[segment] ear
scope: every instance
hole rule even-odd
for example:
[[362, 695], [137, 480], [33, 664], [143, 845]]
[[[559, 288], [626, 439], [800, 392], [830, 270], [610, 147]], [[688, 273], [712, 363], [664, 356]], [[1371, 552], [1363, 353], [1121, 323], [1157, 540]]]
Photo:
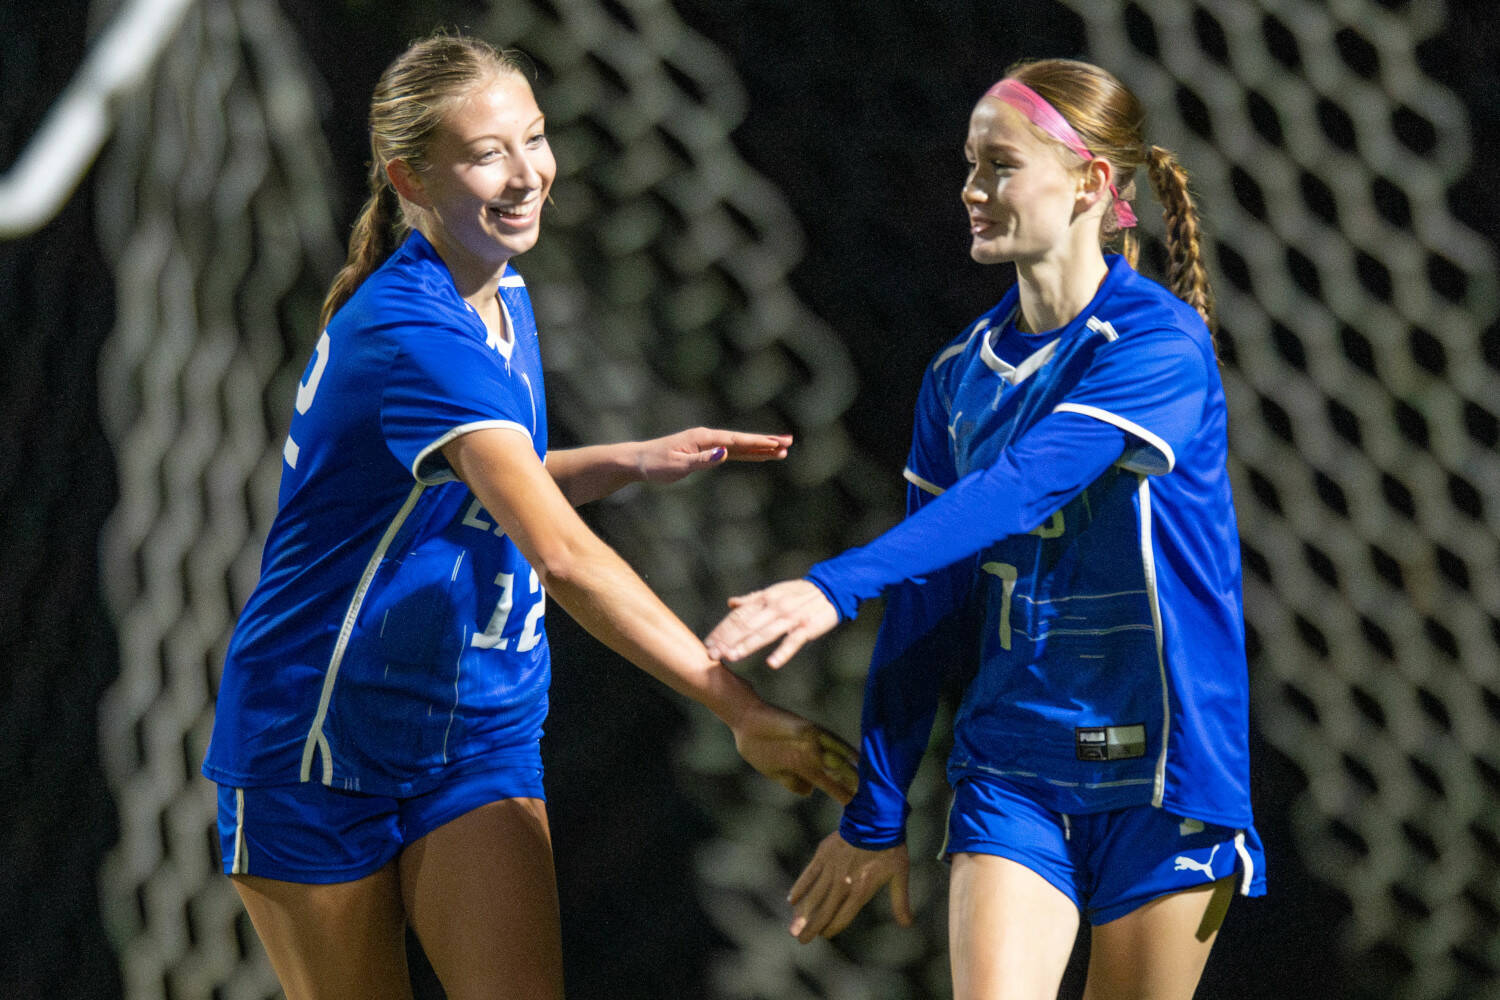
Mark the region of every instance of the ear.
[[1108, 196], [1110, 186], [1113, 181], [1113, 167], [1107, 160], [1097, 157], [1086, 162], [1079, 177], [1076, 196], [1079, 212], [1086, 211]]
[[389, 162], [386, 167], [387, 177], [401, 198], [425, 209], [431, 207], [419, 174], [403, 159], [396, 159]]

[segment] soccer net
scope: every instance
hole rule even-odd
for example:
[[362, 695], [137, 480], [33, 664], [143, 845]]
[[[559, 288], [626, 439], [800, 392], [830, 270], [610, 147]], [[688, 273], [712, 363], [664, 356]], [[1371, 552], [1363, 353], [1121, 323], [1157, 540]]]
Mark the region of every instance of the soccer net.
[[[1415, 66], [1412, 49], [1442, 25], [1441, 4], [1157, 0], [1150, 5], [1074, 0], [1092, 58], [1117, 71], [1150, 106], [1153, 140], [1182, 154], [1213, 232], [1255, 673], [1258, 726], [1309, 778], [1295, 814], [1296, 852], [1351, 901], [1342, 944], [1379, 973], [1381, 997], [1480, 996], [1499, 965], [1500, 761], [1491, 745], [1500, 719], [1500, 595], [1496, 595], [1497, 385], [1480, 336], [1498, 312], [1491, 248], [1450, 216], [1444, 196], [1469, 159], [1462, 107]], [[201, 0], [184, 15], [141, 98], [125, 105], [97, 177], [101, 241], [114, 264], [118, 318], [100, 370], [103, 415], [117, 455], [121, 499], [103, 542], [103, 575], [119, 634], [121, 676], [101, 708], [101, 746], [120, 812], [120, 841], [101, 876], [103, 903], [131, 997], [274, 997], [277, 988], [232, 889], [213, 867], [213, 788], [198, 776], [224, 644], [252, 583], [274, 500], [285, 419], [327, 279], [340, 259], [325, 144], [313, 114], [316, 78], [273, 0]], [[689, 622], [711, 622], [723, 596], [794, 572], [896, 517], [889, 470], [871, 471], [840, 424], [855, 388], [847, 352], [793, 294], [785, 278], [802, 251], [783, 197], [745, 165], [727, 138], [745, 112], [743, 91], [727, 58], [685, 27], [667, 0], [533, 0], [492, 5], [478, 33], [533, 55], [561, 169], [546, 237], [524, 261], [545, 336], [552, 415], [561, 436], [592, 440], [643, 436], [702, 421], [788, 427], [798, 434], [799, 461], [777, 471], [728, 469], [676, 489], [645, 491], [599, 514], [607, 534]], [[817, 802], [788, 810], [765, 781], [745, 774], [718, 725], [696, 713], [684, 758], [720, 831], [696, 862], [704, 906], [727, 945], [714, 964], [715, 997], [877, 998], [947, 993], [939, 873], [918, 873], [912, 889], [924, 916], [912, 933], [873, 923], [833, 948], [787, 948], [782, 894], [835, 813]], [[813, 663], [761, 683], [769, 697], [823, 719], [857, 720], [869, 630], [836, 635]], [[914, 792], [913, 842], [939, 843], [943, 792], [931, 767]]]
[[1500, 583], [1497, 576], [1499, 377], [1483, 340], [1500, 307], [1493, 248], [1450, 214], [1446, 194], [1469, 167], [1468, 121], [1455, 96], [1419, 71], [1416, 48], [1445, 27], [1441, 3], [1160, 0], [1152, 3], [1079, 3], [1092, 55], [1128, 80], [1150, 107], [1153, 141], [1181, 152], [1213, 231], [1227, 396], [1253, 661], [1253, 710], [1264, 737], [1300, 766], [1310, 785], [1294, 810], [1295, 848], [1309, 869], [1347, 895], [1352, 913], [1334, 934], [1360, 995], [1417, 998], [1493, 995], [1500, 945], [1493, 931], [1500, 908], [1500, 761], [1493, 743], [1500, 717]]

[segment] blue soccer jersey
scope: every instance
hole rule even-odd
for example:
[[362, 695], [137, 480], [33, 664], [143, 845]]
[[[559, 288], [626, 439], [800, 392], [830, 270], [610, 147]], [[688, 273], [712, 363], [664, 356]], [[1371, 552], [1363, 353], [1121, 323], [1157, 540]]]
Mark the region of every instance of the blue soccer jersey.
[[1016, 330], [1017, 289], [936, 356], [921, 385], [908, 469], [910, 517], [880, 539], [814, 567], [809, 576], [848, 618], [861, 599], [887, 593], [887, 609], [867, 686], [861, 787], [840, 828], [850, 842], [874, 847], [900, 840], [906, 788], [927, 742], [942, 671], [975, 655], [963, 645], [967, 613], [980, 615], [977, 661], [958, 712], [948, 777], [990, 773], [1029, 788], [1041, 803], [1060, 812], [1081, 814], [1150, 803], [1187, 817], [1234, 828], [1251, 826], [1248, 784], [1248, 680], [1243, 638], [1238, 539], [1228, 474], [1225, 403], [1209, 332], [1191, 308], [1111, 254], [1108, 274], [1089, 307], [1062, 329], [1033, 337]]
[[440, 448], [459, 435], [480, 428], [503, 428], [528, 436], [539, 458], [546, 459], [547, 433], [540, 354], [530, 301], [520, 276], [508, 268], [498, 286], [507, 335], [494, 336], [458, 293], [442, 260], [421, 233], [413, 233], [340, 309], [321, 336], [300, 383], [283, 461], [278, 511], [265, 544], [260, 580], [243, 611], [227, 652], [205, 775], [235, 787], [313, 781], [344, 789], [404, 797], [428, 789], [447, 766], [483, 755], [500, 763], [536, 760], [550, 681], [549, 651], [542, 625], [544, 598], [535, 571], [446, 463]]

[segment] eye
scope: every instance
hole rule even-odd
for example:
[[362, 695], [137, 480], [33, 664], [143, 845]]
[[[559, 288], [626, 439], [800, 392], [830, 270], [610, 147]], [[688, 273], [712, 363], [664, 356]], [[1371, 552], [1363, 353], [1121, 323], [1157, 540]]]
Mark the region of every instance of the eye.
[[531, 148], [539, 148], [547, 143], [547, 138], [544, 132], [538, 132], [529, 137], [526, 144]]

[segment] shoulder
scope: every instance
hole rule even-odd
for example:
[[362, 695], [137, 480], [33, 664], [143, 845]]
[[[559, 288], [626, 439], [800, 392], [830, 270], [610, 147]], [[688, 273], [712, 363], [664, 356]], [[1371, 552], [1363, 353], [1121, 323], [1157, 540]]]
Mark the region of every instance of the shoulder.
[[1110, 256], [1111, 271], [1107, 280], [1107, 294], [1100, 297], [1090, 325], [1107, 324], [1119, 338], [1129, 340], [1144, 336], [1178, 337], [1196, 344], [1212, 353], [1211, 334], [1202, 318], [1192, 306], [1180, 299], [1160, 283], [1134, 270], [1123, 258]]
[[405, 341], [414, 333], [444, 329], [463, 334], [472, 334], [475, 321], [456, 289], [446, 268], [433, 252], [424, 253], [409, 240], [365, 281], [329, 324], [361, 335]]

